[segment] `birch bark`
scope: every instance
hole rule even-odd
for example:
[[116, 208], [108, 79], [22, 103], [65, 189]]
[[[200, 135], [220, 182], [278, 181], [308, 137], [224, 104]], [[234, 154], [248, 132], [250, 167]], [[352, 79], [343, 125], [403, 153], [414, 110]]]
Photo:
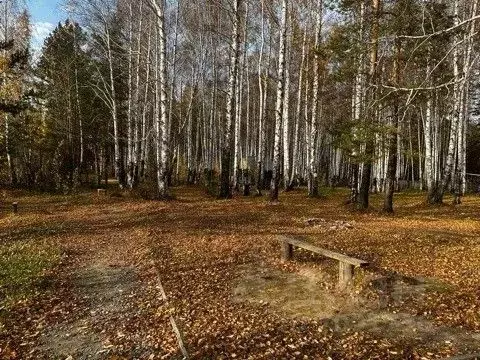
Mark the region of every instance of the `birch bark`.
[[311, 118], [311, 125], [308, 149], [309, 154], [308, 175], [308, 195], [311, 197], [316, 197], [319, 195], [318, 182], [318, 153], [317, 148], [319, 133], [319, 122], [318, 120], [320, 88], [320, 58], [321, 32], [323, 9], [323, 0], [317, 0], [316, 13], [315, 38], [315, 51], [313, 69], [314, 74], [313, 79], [312, 111]]
[[281, 172], [281, 135], [283, 115], [284, 108], [283, 103], [285, 96], [285, 57], [286, 49], [287, 27], [287, 11], [288, 1], [284, 0], [282, 2], [282, 13], [280, 33], [280, 39], [278, 67], [278, 74], [277, 91], [275, 115], [275, 137], [274, 144], [273, 167], [273, 173], [270, 190], [270, 201], [274, 202], [278, 201], [279, 187]]
[[300, 144], [300, 126], [302, 118], [302, 104], [303, 82], [306, 51], [307, 30], [305, 26], [302, 47], [302, 55], [301, 62], [299, 70], [298, 89], [297, 98], [297, 104], [295, 118], [295, 125], [293, 145], [292, 162], [292, 166], [291, 175], [287, 190], [293, 189], [296, 180], [299, 176], [300, 158], [299, 154]]
[[[374, 146], [373, 140], [367, 138], [365, 145], [365, 160], [362, 173], [362, 178], [357, 205], [360, 210], [367, 209], [369, 205], [369, 200], [370, 186]], [[370, 59], [369, 80], [371, 84], [375, 84], [377, 72], [379, 30], [380, 0], [372, 0], [371, 4], [373, 17], [372, 19], [371, 38]], [[377, 114], [375, 103], [376, 103], [376, 91], [375, 87], [371, 87], [368, 98], [369, 104], [368, 103], [367, 127], [375, 122]]]
[[231, 178], [231, 167], [232, 147], [233, 123], [235, 112], [235, 99], [239, 57], [240, 37], [240, 8], [243, 0], [234, 0], [233, 13], [233, 25], [231, 43], [230, 68], [228, 89], [227, 96], [226, 119], [225, 129], [223, 141], [221, 160], [220, 192], [218, 197], [227, 199], [232, 197]]
[[167, 94], [166, 90], [167, 86], [166, 61], [166, 37], [164, 19], [164, 4], [163, 0], [149, 0], [154, 10], [156, 17], [156, 24], [158, 35], [158, 41], [159, 61], [158, 66], [159, 70], [158, 77], [156, 80], [158, 85], [160, 94], [159, 103], [159, 114], [155, 121], [156, 143], [156, 155], [157, 177], [158, 198], [164, 200], [169, 198], [167, 175], [167, 167], [168, 163], [167, 152], [168, 148], [167, 127]]

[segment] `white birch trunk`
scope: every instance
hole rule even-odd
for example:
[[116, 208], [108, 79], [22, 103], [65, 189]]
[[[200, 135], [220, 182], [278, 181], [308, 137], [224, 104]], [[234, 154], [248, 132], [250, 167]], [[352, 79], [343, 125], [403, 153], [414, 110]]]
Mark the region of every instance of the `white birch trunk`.
[[300, 158], [299, 154], [300, 144], [300, 126], [302, 118], [301, 119], [302, 105], [303, 80], [306, 52], [307, 29], [305, 26], [302, 47], [302, 56], [299, 71], [298, 89], [297, 98], [294, 136], [293, 144], [292, 163], [292, 168], [290, 181], [288, 186], [291, 190], [294, 185], [295, 179], [298, 178], [298, 174], [300, 165]]
[[319, 134], [319, 121], [318, 117], [320, 97], [320, 61], [319, 48], [321, 44], [321, 31], [323, 8], [322, 10], [323, 4], [322, 0], [317, 0], [316, 13], [315, 38], [315, 51], [313, 69], [314, 74], [313, 77], [312, 112], [311, 117], [311, 132], [308, 147], [309, 157], [308, 172], [309, 170], [308, 183], [308, 192], [309, 196], [314, 197], [318, 196], [318, 157], [317, 146]]
[[263, 55], [265, 47], [265, 20], [264, 1], [262, 0], [261, 3], [261, 41], [258, 65], [259, 100], [258, 136], [258, 156], [257, 163], [258, 161], [257, 176], [257, 195], [262, 195], [263, 168], [264, 169], [263, 163], [265, 159], [265, 123], [266, 97], [267, 92], [266, 85], [266, 75], [264, 75], [263, 64]]
[[133, 185], [139, 182], [139, 166], [141, 159], [142, 143], [141, 139], [140, 126], [142, 119], [140, 109], [140, 86], [142, 58], [142, 46], [141, 42], [143, 29], [143, 0], [140, 0], [139, 19], [138, 31], [137, 36], [138, 36], [136, 49], [137, 53], [136, 61], [135, 78], [134, 103], [133, 102], [134, 114], [134, 128], [133, 171]]
[[152, 40], [151, 27], [148, 33], [147, 47], [146, 56], [146, 72], [145, 77], [144, 98], [142, 111], [141, 128], [141, 143], [140, 168], [140, 177], [144, 178], [149, 148], [149, 143], [148, 141], [149, 137], [147, 133], [148, 126], [147, 121], [147, 113], [149, 106], [148, 97], [149, 99], [149, 93], [151, 70], [151, 38]]
[[127, 181], [127, 185], [131, 190], [134, 186], [133, 165], [133, 98], [133, 30], [133, 3], [134, 2], [130, 1], [129, 6], [129, 18], [128, 41], [128, 81], [127, 88], [128, 86], [127, 115]]
[[[452, 113], [450, 117], [451, 119], [449, 135], [448, 147], [446, 159], [442, 177], [441, 183], [434, 199], [431, 199], [435, 202], [442, 202], [444, 193], [451, 182], [452, 178], [452, 172], [454, 165], [456, 145], [458, 138], [458, 129], [460, 113], [461, 96], [460, 77], [461, 77], [459, 63], [459, 51], [458, 46], [455, 46], [453, 52], [453, 74], [455, 82], [453, 93], [453, 106]], [[454, 26], [458, 26], [459, 22], [459, 0], [454, 0]], [[458, 42], [458, 36], [454, 36], [454, 44]]]
[[[173, 108], [174, 98], [176, 86], [177, 74], [177, 58], [178, 36], [178, 32], [181, 0], [177, 0], [177, 5], [175, 19], [175, 23], [174, 38], [172, 60], [172, 77], [170, 86], [169, 105], [167, 131], [167, 143], [169, 144], [169, 148], [172, 148], [174, 139], [173, 140], [172, 132]], [[172, 169], [173, 153], [170, 153], [169, 160], [169, 173]], [[177, 157], [177, 163], [179, 160]]]
[[281, 134], [283, 114], [284, 107], [282, 103], [285, 97], [284, 93], [285, 91], [285, 59], [287, 30], [287, 8], [288, 4], [287, 0], [282, 0], [282, 16], [280, 34], [279, 58], [278, 63], [278, 74], [277, 91], [275, 115], [275, 137], [274, 144], [273, 167], [273, 174], [270, 191], [270, 201], [274, 202], [279, 200], [278, 199], [281, 165]]
[[248, 3], [246, 3], [246, 8], [244, 22], [244, 32], [243, 37], [244, 45], [239, 73], [237, 75], [236, 107], [235, 125], [234, 157], [233, 180], [233, 186], [235, 190], [238, 190], [238, 185], [240, 166], [242, 155], [241, 133], [243, 110], [242, 112], [243, 102], [243, 86], [245, 69], [247, 48], [248, 38], [247, 39], [248, 15]]
[[232, 194], [231, 189], [231, 183], [230, 170], [231, 166], [233, 125], [235, 114], [235, 99], [239, 57], [240, 37], [240, 9], [242, 0], [234, 0], [233, 17], [233, 25], [231, 43], [230, 70], [227, 96], [226, 117], [226, 122], [225, 131], [223, 139], [221, 167], [220, 192], [219, 196], [222, 198], [231, 198]]
[[[474, 37], [476, 30], [476, 21], [471, 21], [468, 37], [466, 40], [466, 46], [463, 73], [465, 78], [464, 95], [464, 109], [462, 109], [459, 135], [460, 135], [458, 154], [459, 152], [459, 159], [460, 187], [460, 194], [465, 195], [467, 185], [466, 180], [466, 148], [468, 124], [470, 109], [470, 85], [471, 71], [473, 63], [472, 54], [474, 42]], [[471, 10], [469, 14], [471, 18], [477, 16], [478, 6], [478, 0], [472, 0]]]
[[289, 54], [291, 46], [291, 32], [287, 23], [286, 26], [286, 38], [285, 42], [286, 46], [285, 51], [285, 69], [284, 74], [285, 78], [284, 85], [284, 94], [282, 114], [283, 136], [283, 169], [284, 185], [285, 189], [288, 189], [290, 183], [291, 171], [290, 146], [290, 107], [290, 58]]
[[160, 94], [159, 103], [159, 113], [155, 122], [156, 142], [156, 158], [158, 195], [159, 199], [167, 199], [169, 196], [168, 192], [167, 171], [167, 150], [168, 145], [167, 132], [167, 94], [166, 90], [167, 86], [166, 61], [166, 37], [164, 25], [164, 4], [163, 0], [149, 0], [153, 7], [155, 12], [157, 22], [159, 62], [157, 65], [159, 69], [158, 74], [157, 82]]
[[111, 39], [110, 35], [110, 31], [107, 24], [105, 24], [105, 29], [107, 52], [107, 56], [109, 68], [109, 81], [111, 101], [111, 113], [113, 122], [114, 134], [114, 147], [115, 175], [119, 183], [119, 187], [122, 188], [124, 187], [124, 171], [123, 160], [121, 156], [120, 131], [119, 125], [118, 112], [116, 91], [114, 73], [115, 72], [113, 64], [113, 55]]

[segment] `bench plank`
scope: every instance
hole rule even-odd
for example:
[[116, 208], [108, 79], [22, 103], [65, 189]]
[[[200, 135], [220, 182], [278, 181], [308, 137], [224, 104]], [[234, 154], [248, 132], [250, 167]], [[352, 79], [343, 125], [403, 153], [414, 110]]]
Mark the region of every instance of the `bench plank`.
[[457, 356], [441, 359], [444, 360], [476, 360], [480, 359], [480, 353], [476, 353], [478, 354], [462, 355]]
[[338, 253], [322, 248], [318, 247], [307, 242], [299, 239], [294, 238], [289, 236], [279, 235], [278, 237], [281, 242], [290, 244], [294, 246], [300, 247], [327, 257], [335, 259], [343, 263], [350, 264], [354, 266], [364, 266], [368, 265], [368, 262], [363, 260], [351, 257]]

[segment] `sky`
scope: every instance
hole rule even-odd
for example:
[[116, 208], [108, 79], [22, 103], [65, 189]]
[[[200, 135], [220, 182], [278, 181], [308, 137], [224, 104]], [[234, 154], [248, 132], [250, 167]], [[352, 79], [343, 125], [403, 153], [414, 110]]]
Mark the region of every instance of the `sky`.
[[38, 53], [43, 45], [44, 40], [48, 35], [56, 26], [58, 22], [63, 21], [67, 18], [67, 14], [63, 11], [61, 6], [62, 0], [26, 0], [27, 6], [32, 18], [32, 45], [34, 52]]

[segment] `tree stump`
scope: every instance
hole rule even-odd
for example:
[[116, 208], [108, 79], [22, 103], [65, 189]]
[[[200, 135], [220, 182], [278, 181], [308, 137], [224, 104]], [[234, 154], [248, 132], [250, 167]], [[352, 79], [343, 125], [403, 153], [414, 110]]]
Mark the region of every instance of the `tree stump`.
[[106, 190], [104, 189], [97, 189], [97, 195], [100, 196], [104, 196], [106, 194]]
[[461, 203], [461, 194], [458, 192], [457, 191], [454, 195], [453, 205], [460, 205]]

